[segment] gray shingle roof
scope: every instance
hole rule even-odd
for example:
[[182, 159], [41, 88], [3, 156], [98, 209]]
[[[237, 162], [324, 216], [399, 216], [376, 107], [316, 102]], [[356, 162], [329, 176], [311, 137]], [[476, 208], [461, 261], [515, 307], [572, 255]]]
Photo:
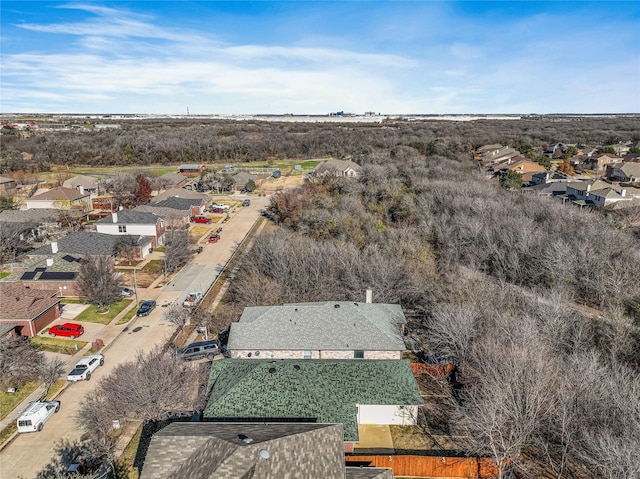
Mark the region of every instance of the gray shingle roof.
[[[116, 224], [156, 224], [160, 217], [153, 213], [139, 211], [135, 209], [129, 210], [124, 209], [117, 212], [117, 220]], [[114, 223], [113, 216], [108, 216], [97, 221], [98, 224], [105, 224]]]
[[368, 467], [346, 467], [346, 479], [394, 479], [393, 473], [391, 469], [376, 468]]
[[[311, 478], [345, 479], [345, 468], [343, 452], [342, 427], [338, 424], [312, 424], [290, 423], [268, 424], [191, 422], [187, 423], [172, 423], [154, 435], [151, 440], [142, 471], [141, 479], [240, 479], [249, 478], [254, 479]], [[240, 435], [253, 439], [250, 443], [244, 442]]]
[[73, 188], [68, 188], [58, 187], [34, 196], [27, 201], [36, 201], [44, 200], [48, 201], [52, 200], [71, 201], [79, 200], [80, 199], [90, 197], [89, 193], [80, 193], [77, 189]]
[[231, 350], [336, 350], [400, 351], [405, 349], [403, 338], [397, 325], [407, 323], [400, 305], [390, 304], [345, 302], [321, 302], [315, 303], [286, 304], [281, 306], [251, 307], [245, 308], [239, 322], [231, 324], [228, 347]]
[[422, 405], [422, 400], [408, 361], [404, 360], [288, 360], [224, 359], [212, 362], [209, 388], [211, 392], [204, 414], [205, 418], [220, 419], [252, 419], [257, 422], [291, 418], [304, 418], [323, 423], [343, 423], [345, 441], [354, 441], [358, 439], [357, 418], [357, 405]]
[[187, 179], [186, 177], [178, 173], [168, 172], [159, 177], [160, 180], [165, 180], [169, 182], [171, 184], [176, 185], [182, 182]]
[[[56, 224], [58, 221], [62, 210], [54, 208], [44, 208], [40, 209], [16, 210], [6, 210], [0, 213], [0, 221], [4, 222], [21, 223], [37, 223], [41, 225], [48, 224]], [[79, 216], [83, 215], [81, 211], [69, 210], [64, 212], [67, 214]]]
[[201, 206], [202, 202], [202, 199], [196, 198], [182, 198], [173, 196], [162, 201], [155, 203], [154, 202], [154, 206], [159, 207], [169, 208], [177, 210], [189, 210], [191, 206]]
[[[62, 253], [85, 255], [89, 254], [111, 256], [114, 250], [115, 244], [121, 240], [122, 236], [109, 234], [85, 231], [78, 231], [70, 234], [62, 238], [57, 241], [58, 251]], [[28, 253], [29, 256], [50, 256], [52, 252], [51, 244], [47, 244]], [[151, 239], [143, 236], [134, 236], [138, 245], [142, 247], [151, 243]]]
[[151, 201], [153, 203], [157, 203], [172, 197], [186, 198], [197, 199], [203, 199], [206, 201], [210, 200], [210, 197], [206, 194], [188, 190], [186, 189], [170, 189], [152, 198]]

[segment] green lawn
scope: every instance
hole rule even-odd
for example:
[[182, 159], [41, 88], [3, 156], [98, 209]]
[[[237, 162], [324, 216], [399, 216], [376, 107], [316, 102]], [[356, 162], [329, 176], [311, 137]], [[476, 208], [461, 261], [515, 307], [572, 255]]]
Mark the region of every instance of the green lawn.
[[12, 273], [8, 272], [0, 272], [0, 279], [4, 278], [10, 275]]
[[163, 261], [161, 260], [150, 260], [140, 271], [151, 274], [161, 274], [162, 272], [162, 265]]
[[123, 317], [118, 320], [117, 325], [121, 325], [129, 322], [135, 315], [137, 311], [137, 309], [136, 308], [132, 308], [129, 312], [126, 313]]
[[35, 336], [29, 339], [35, 349], [41, 351], [46, 351], [70, 355], [74, 354], [88, 343], [84, 341], [66, 339], [44, 336]]
[[39, 386], [39, 382], [35, 381], [31, 381], [24, 383], [16, 384], [17, 392], [15, 393], [7, 393], [5, 388], [0, 393], [0, 419], [4, 418], [31, 393]]
[[89, 322], [103, 324], [108, 324], [123, 310], [131, 303], [132, 299], [123, 299], [111, 305], [107, 312], [99, 312], [97, 306], [92, 304], [75, 318], [75, 321], [82, 322]]

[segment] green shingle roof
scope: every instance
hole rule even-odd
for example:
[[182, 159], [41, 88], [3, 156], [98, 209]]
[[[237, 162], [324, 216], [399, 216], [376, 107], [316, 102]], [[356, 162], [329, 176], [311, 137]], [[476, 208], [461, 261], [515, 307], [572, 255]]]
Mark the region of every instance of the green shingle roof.
[[203, 417], [211, 419], [253, 419], [257, 421], [274, 420], [288, 418], [303, 418], [324, 423], [343, 423], [345, 442], [358, 440], [357, 421], [357, 405], [421, 405], [422, 401], [408, 361], [400, 360], [249, 360], [233, 359], [213, 361], [209, 382], [210, 396]]

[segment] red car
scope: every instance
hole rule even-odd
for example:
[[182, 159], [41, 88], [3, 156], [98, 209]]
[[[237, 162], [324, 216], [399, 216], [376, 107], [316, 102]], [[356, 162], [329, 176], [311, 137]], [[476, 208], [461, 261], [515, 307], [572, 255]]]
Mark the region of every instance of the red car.
[[206, 224], [211, 223], [211, 219], [208, 218], [204, 216], [193, 216], [195, 217], [191, 217], [191, 222], [197, 223], [201, 223]]
[[209, 241], [210, 243], [214, 243], [218, 241], [220, 238], [221, 237], [217, 234], [212, 234], [211, 236], [210, 234]]
[[223, 214], [224, 212], [225, 211], [221, 208], [213, 208], [210, 210], [212, 213], [219, 214]]
[[73, 339], [80, 336], [84, 333], [84, 329], [82, 325], [74, 323], [64, 323], [64, 324], [52, 326], [49, 330], [49, 335], [53, 337], [60, 336], [64, 336]]

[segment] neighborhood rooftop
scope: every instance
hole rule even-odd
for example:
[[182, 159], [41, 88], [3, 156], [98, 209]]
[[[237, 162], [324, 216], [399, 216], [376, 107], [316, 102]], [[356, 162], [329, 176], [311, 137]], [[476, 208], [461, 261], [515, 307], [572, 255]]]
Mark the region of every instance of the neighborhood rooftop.
[[290, 350], [294, 349], [323, 350], [354, 350], [401, 351], [405, 349], [403, 338], [398, 325], [407, 323], [400, 305], [390, 304], [347, 302], [322, 302], [312, 303], [287, 304], [280, 306], [246, 307], [238, 323], [232, 323], [228, 346], [230, 350]]
[[422, 400], [408, 361], [404, 360], [284, 360], [225, 359], [212, 362], [211, 375], [209, 381], [210, 396], [204, 414], [205, 418], [216, 420], [274, 421], [293, 418], [326, 423], [343, 423], [345, 442], [358, 440], [357, 415], [357, 405], [422, 405]]

